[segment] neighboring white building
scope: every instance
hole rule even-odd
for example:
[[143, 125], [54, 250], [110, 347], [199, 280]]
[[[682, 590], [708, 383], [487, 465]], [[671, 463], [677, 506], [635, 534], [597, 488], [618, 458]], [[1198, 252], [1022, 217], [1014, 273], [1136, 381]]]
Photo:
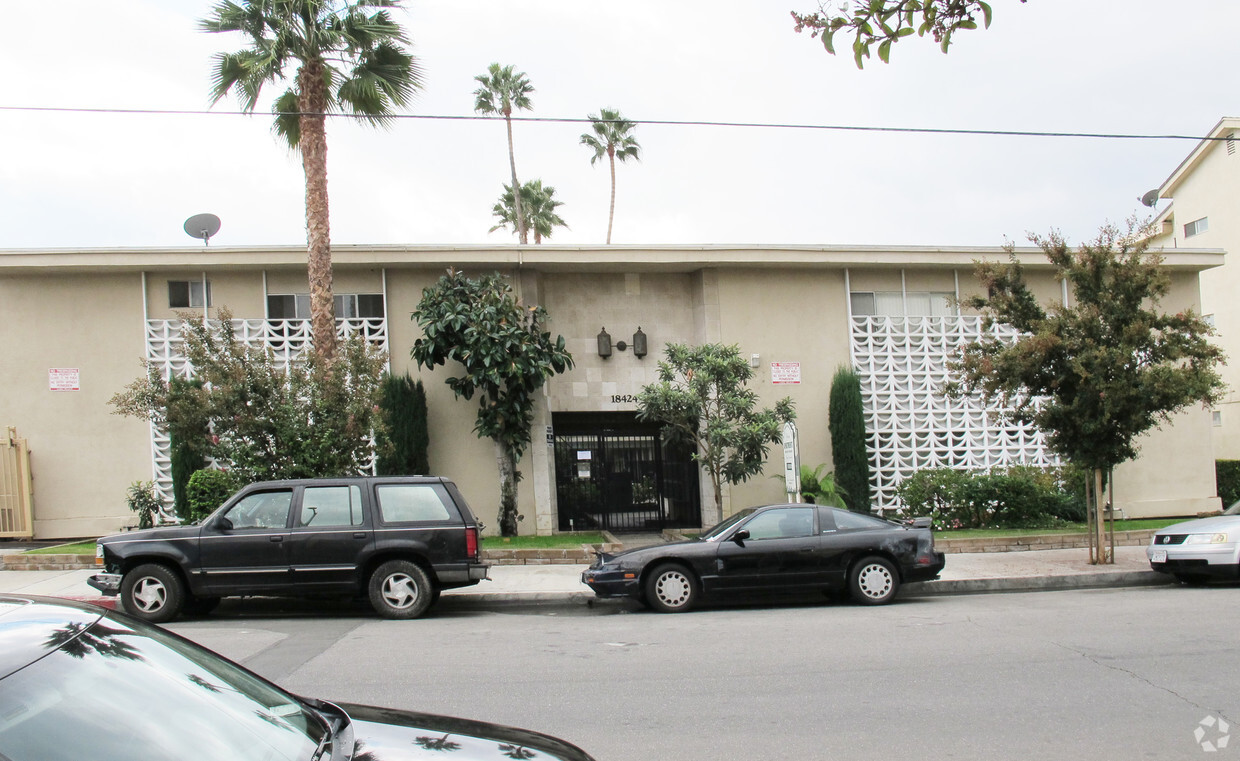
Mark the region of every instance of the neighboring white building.
[[[1173, 200], [1155, 219], [1159, 231], [1153, 240], [1154, 247], [1169, 253], [1183, 248], [1240, 251], [1240, 144], [1240, 118], [1222, 118], [1157, 190], [1157, 198]], [[1240, 307], [1236, 304], [1240, 290], [1240, 266], [1232, 264], [1202, 272], [1200, 283], [1202, 314], [1212, 321], [1218, 333], [1217, 341], [1229, 357], [1221, 371], [1228, 388], [1224, 400], [1211, 414], [1215, 457], [1219, 459], [1240, 459]]]

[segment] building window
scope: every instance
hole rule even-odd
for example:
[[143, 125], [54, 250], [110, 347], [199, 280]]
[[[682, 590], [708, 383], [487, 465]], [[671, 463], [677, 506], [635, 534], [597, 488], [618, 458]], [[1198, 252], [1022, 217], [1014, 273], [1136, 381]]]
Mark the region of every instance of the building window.
[[1222, 427], [1222, 416], [1221, 411], [1212, 411], [1212, 425], [1215, 427]]
[[955, 314], [952, 304], [954, 293], [948, 292], [913, 292], [890, 291], [886, 292], [854, 292], [850, 294], [853, 316], [915, 317], [938, 317], [951, 316]]
[[[334, 294], [335, 315], [337, 319], [370, 318], [381, 318], [385, 316], [383, 294]], [[268, 310], [268, 319], [310, 319], [310, 297], [308, 293], [271, 295], [267, 296]]]
[[199, 308], [211, 306], [211, 294], [210, 281], [168, 281], [169, 308]]
[[1185, 224], [1184, 229], [1184, 234], [1186, 238], [1191, 237], [1204, 232], [1208, 231], [1208, 217], [1203, 217], [1194, 221]]

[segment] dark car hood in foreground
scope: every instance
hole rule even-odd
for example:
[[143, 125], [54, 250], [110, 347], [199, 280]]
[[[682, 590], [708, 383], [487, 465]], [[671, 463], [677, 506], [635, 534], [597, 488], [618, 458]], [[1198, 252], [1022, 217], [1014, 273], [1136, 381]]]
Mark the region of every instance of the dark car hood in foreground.
[[399, 761], [445, 757], [444, 752], [461, 751], [459, 755], [446, 756], [476, 761], [513, 759], [579, 761], [593, 761], [592, 757], [576, 746], [545, 734], [478, 721], [392, 709], [341, 703], [337, 704], [351, 717], [355, 743], [353, 761]]

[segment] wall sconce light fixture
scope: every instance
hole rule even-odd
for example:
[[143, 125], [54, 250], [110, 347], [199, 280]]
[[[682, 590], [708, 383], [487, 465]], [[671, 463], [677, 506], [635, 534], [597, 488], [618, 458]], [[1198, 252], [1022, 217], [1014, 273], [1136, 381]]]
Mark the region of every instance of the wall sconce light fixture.
[[[647, 355], [647, 336], [639, 326], [633, 336], [631, 345], [621, 340], [614, 345], [617, 350], [622, 351], [632, 348], [634, 355], [640, 359]], [[604, 327], [597, 336], [597, 350], [600, 357], [606, 359], [612, 355], [612, 347], [611, 336], [607, 332]]]

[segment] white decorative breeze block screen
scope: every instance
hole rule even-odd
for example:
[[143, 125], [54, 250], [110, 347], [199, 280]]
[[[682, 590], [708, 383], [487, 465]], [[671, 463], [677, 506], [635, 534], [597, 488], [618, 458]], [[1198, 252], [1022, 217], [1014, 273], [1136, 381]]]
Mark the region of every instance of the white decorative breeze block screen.
[[[941, 391], [949, 379], [948, 363], [957, 357], [961, 346], [983, 335], [980, 316], [910, 317], [854, 316], [851, 337], [855, 368], [860, 377], [866, 420], [872, 484], [876, 506], [882, 511], [903, 509], [894, 491], [901, 481], [918, 470], [941, 467], [983, 469], [1020, 464], [1047, 466], [1060, 463], [1046, 447], [1041, 433], [1031, 426], [997, 419], [1001, 408], [986, 405], [977, 397], [949, 399]], [[994, 332], [1001, 337], [1015, 335], [1011, 329], [996, 328]]]
[[[233, 319], [232, 324], [238, 341], [251, 348], [270, 351], [276, 367], [282, 367], [303, 357], [312, 347], [310, 321], [299, 319], [274, 320], [254, 319]], [[148, 320], [146, 324], [146, 358], [152, 367], [157, 368], [166, 382], [175, 376], [188, 378], [193, 376], [193, 369], [184, 354], [180, 320]], [[176, 520], [172, 511], [173, 497], [170, 439], [166, 431], [152, 423], [151, 427], [154, 479], [157, 492], [164, 504], [163, 516], [164, 520]], [[389, 349], [386, 318], [337, 319], [337, 337], [342, 340], [361, 335], [368, 343], [385, 352]]]

